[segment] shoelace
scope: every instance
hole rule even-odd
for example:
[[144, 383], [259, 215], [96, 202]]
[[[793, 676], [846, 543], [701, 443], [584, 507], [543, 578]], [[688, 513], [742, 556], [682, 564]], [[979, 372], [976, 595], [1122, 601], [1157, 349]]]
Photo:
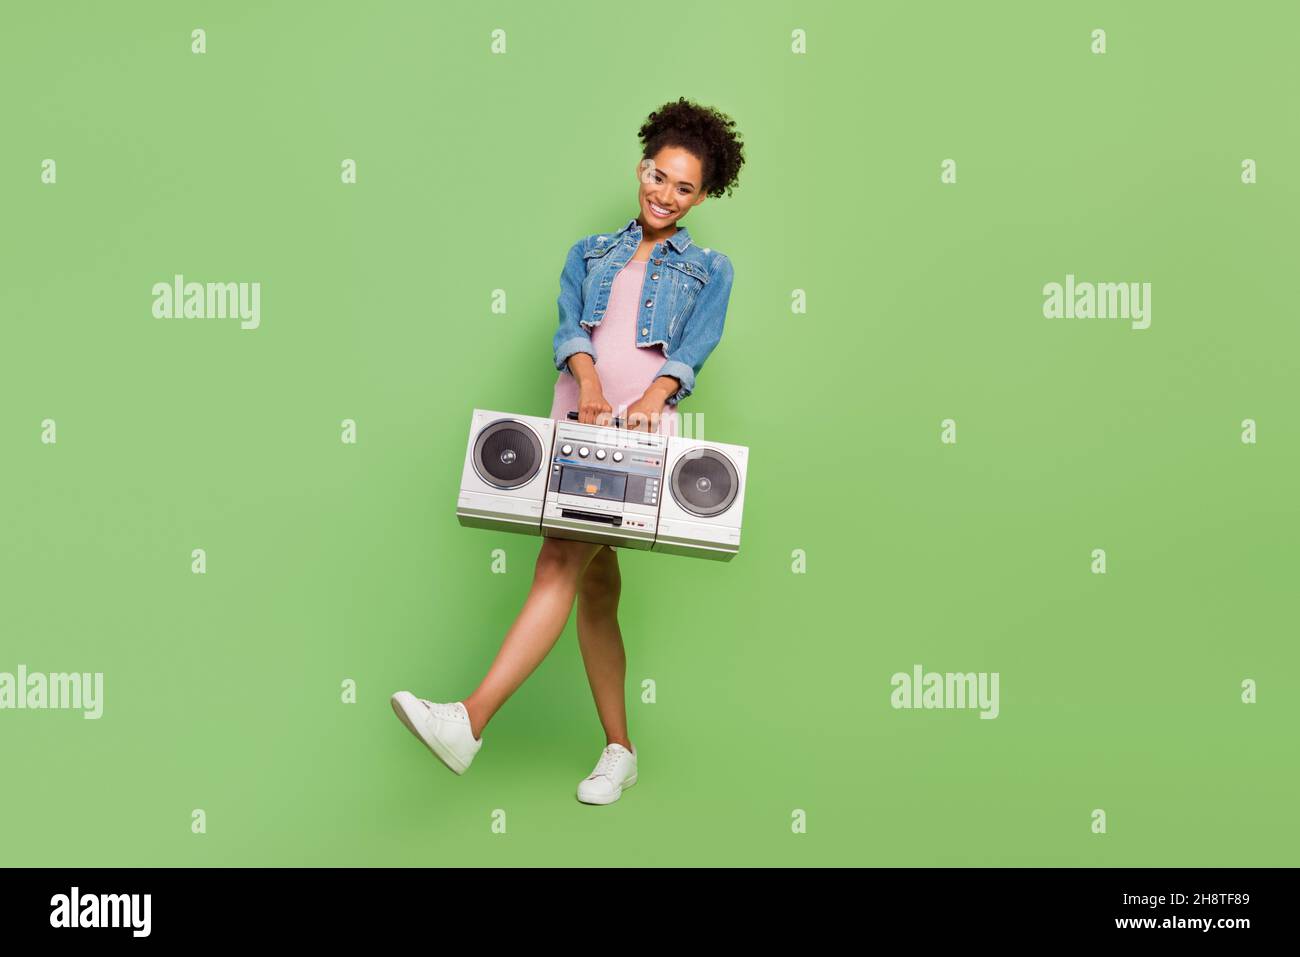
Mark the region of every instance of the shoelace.
[[602, 775], [612, 778], [612, 773], [614, 768], [620, 757], [622, 752], [616, 751], [611, 747], [607, 747], [603, 752], [593, 773], [589, 776], [588, 781]]
[[434, 715], [442, 718], [454, 720], [465, 720], [460, 710], [455, 703], [437, 703], [424, 699], [419, 699]]

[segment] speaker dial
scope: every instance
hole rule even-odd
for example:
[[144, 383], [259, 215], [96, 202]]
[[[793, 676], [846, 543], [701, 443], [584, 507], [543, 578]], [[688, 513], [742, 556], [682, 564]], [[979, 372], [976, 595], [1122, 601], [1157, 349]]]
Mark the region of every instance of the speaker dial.
[[739, 490], [739, 478], [737, 470], [728, 458], [714, 449], [702, 448], [688, 451], [674, 463], [669, 485], [674, 501], [686, 511], [699, 517], [712, 517], [725, 512], [734, 501]]
[[497, 488], [512, 489], [526, 484], [537, 475], [542, 463], [543, 452], [540, 441], [533, 430], [521, 422], [510, 420], [498, 420], [485, 427], [476, 438], [472, 459], [476, 471], [485, 482]]

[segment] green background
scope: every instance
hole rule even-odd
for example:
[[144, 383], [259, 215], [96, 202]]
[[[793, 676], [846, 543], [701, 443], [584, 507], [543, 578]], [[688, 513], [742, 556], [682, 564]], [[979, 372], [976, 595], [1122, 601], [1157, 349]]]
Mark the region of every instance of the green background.
[[[1, 29], [0, 534], [0, 671], [104, 671], [104, 717], [93, 722], [72, 711], [0, 711], [0, 858], [13, 865], [290, 864], [1284, 865], [1297, 861], [1296, 479], [1300, 456], [1294, 226], [1300, 209], [1295, 5], [1011, 4], [219, 4], [27, 5]], [[699, 244], [727, 252], [736, 273], [724, 337], [681, 410], [704, 414], [706, 436], [751, 447], [743, 548], [731, 564], [621, 551], [631, 737], [640, 752], [640, 783], [609, 808], [578, 804], [573, 793], [604, 745], [570, 622], [552, 654], [490, 724], [472, 770], [455, 778], [399, 725], [387, 700], [396, 688], [451, 701], [474, 690], [527, 593], [540, 540], [459, 527], [454, 509], [472, 408], [548, 414], [559, 273], [569, 244], [636, 215], [637, 129], [650, 110], [682, 94], [736, 118], [748, 157], [734, 196], [706, 201], [683, 221]], [[928, 670], [999, 672], [1001, 716], [890, 708], [890, 676], [919, 662]], [[180, 272], [193, 281], [260, 281], [262, 323], [153, 319], [151, 286]], [[1043, 284], [1081, 280], [1152, 282], [1152, 324], [1043, 318]], [[339, 442], [342, 419], [358, 421], [358, 445]], [[1258, 161], [1258, 184], [1240, 183], [1241, 159]], [[1258, 421], [1258, 445], [1240, 442], [1242, 419]], [[1092, 549], [1106, 549], [1108, 574], [1090, 574]], [[57, 160], [57, 185], [40, 183], [42, 159]], [[1242, 679], [1258, 681], [1258, 704], [1240, 702]], [[1108, 53], [1089, 52], [1092, 29], [1107, 30]], [[340, 183], [342, 159], [358, 161], [358, 183]], [[358, 682], [357, 704], [339, 702], [343, 678]], [[57, 445], [39, 442], [44, 418], [57, 420]], [[945, 158], [958, 161], [956, 185], [938, 181]], [[202, 547], [208, 574], [190, 573], [190, 550]], [[957, 445], [938, 441], [945, 418], [957, 421]], [[1091, 833], [1092, 809], [1107, 811], [1108, 834]], [[190, 53], [193, 28], [207, 30], [207, 53]], [[509, 573], [491, 574], [492, 550], [505, 549]], [[206, 810], [207, 834], [191, 834], [192, 809]], [[790, 53], [793, 29], [807, 31], [807, 54]], [[507, 31], [507, 54], [489, 53], [495, 28]], [[490, 311], [492, 290], [507, 290], [507, 314]], [[639, 702], [643, 679], [657, 682], [657, 703]], [[806, 290], [807, 314], [791, 312], [792, 290]]]

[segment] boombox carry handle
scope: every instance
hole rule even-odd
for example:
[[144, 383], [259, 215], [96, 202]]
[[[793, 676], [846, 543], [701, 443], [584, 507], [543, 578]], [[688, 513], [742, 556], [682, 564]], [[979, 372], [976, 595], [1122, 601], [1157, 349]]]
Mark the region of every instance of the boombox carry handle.
[[[579, 417], [579, 412], [576, 410], [568, 410], [567, 417], [572, 420], [577, 420]], [[615, 416], [613, 418], [613, 423], [618, 427], [623, 427], [623, 418]]]

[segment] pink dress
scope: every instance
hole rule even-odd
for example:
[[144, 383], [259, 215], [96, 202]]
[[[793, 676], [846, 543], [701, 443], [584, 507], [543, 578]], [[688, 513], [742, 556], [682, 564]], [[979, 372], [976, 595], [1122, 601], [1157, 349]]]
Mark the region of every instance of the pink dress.
[[[626, 407], [640, 398], [655, 379], [666, 358], [660, 345], [641, 347], [636, 344], [636, 321], [647, 261], [630, 260], [614, 279], [604, 318], [590, 333], [596, 356], [596, 370], [606, 399], [613, 408], [613, 414], [626, 420]], [[567, 370], [560, 372], [555, 385], [550, 418], [568, 422], [568, 410], [577, 410], [579, 395], [578, 381]], [[660, 414], [658, 433], [679, 436], [679, 414], [675, 406], [665, 403]]]

